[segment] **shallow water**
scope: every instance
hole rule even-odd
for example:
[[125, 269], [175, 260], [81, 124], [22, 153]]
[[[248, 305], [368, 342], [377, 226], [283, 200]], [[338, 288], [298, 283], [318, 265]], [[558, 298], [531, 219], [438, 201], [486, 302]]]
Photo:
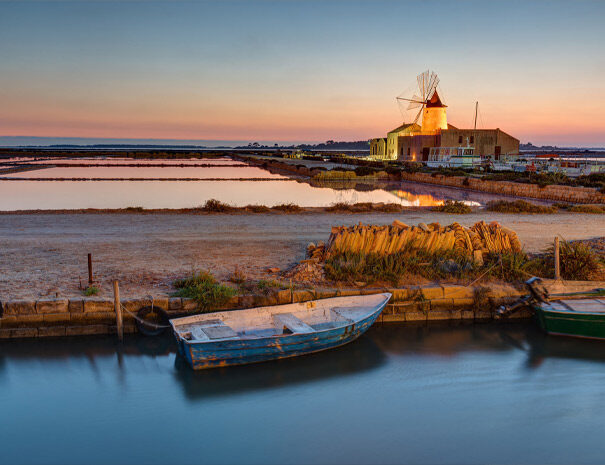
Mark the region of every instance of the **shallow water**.
[[488, 463], [602, 463], [602, 422], [605, 412], [601, 389], [605, 380], [605, 343], [544, 336], [529, 323], [507, 325], [483, 324], [450, 327], [446, 325], [414, 326], [376, 324], [365, 336], [345, 347], [313, 355], [255, 365], [193, 372], [175, 356], [172, 338], [127, 337], [122, 347], [109, 337], [0, 342], [0, 411], [1, 463]]

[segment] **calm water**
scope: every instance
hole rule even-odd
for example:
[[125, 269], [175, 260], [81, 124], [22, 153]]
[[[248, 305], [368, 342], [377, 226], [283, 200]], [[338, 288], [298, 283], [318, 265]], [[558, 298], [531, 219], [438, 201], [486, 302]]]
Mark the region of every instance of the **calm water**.
[[176, 358], [171, 338], [153, 339], [130, 336], [120, 348], [113, 338], [95, 338], [1, 342], [0, 347], [0, 463], [491, 463], [603, 463], [603, 420], [605, 413], [602, 391], [605, 380], [605, 344], [547, 337], [529, 324], [412, 327], [378, 324], [356, 342], [336, 350], [295, 359], [193, 373]]
[[[107, 208], [141, 207], [148, 208], [188, 208], [200, 206], [212, 198], [237, 206], [256, 204], [273, 206], [284, 203], [293, 203], [306, 207], [317, 207], [328, 206], [338, 202], [354, 203], [359, 202], [373, 202], [398, 203], [404, 206], [432, 206], [441, 204], [446, 199], [461, 200], [471, 205], [481, 205], [498, 196], [427, 185], [408, 183], [361, 182], [356, 184], [348, 182], [319, 186], [293, 180], [257, 167], [235, 162], [229, 158], [213, 159], [145, 160], [92, 158], [84, 160], [61, 160], [61, 163], [110, 163], [116, 166], [42, 168], [37, 170], [0, 175], [0, 210]], [[183, 167], [177, 165], [194, 163], [214, 165], [210, 167], [191, 166]], [[145, 166], [151, 163], [172, 165], [164, 167]], [[49, 178], [86, 179], [57, 181]], [[141, 165], [136, 167], [118, 165], [135, 163]], [[209, 179], [200, 181], [184, 180], [188, 178]], [[48, 164], [49, 160], [41, 160], [39, 164]], [[6, 178], [26, 178], [22, 180], [10, 180]], [[46, 179], [50, 180], [28, 180], [28, 178]], [[223, 166], [235, 163], [239, 166]], [[264, 179], [255, 182], [249, 179]]]

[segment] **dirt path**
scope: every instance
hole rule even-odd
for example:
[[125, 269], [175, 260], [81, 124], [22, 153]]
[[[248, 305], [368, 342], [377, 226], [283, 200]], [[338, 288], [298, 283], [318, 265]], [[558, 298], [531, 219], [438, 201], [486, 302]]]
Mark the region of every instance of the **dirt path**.
[[79, 278], [85, 285], [87, 278], [87, 252], [93, 253], [95, 276], [100, 282], [103, 295], [110, 295], [110, 280], [119, 279], [124, 297], [167, 292], [173, 279], [201, 268], [212, 270], [219, 278], [224, 278], [237, 266], [251, 277], [268, 277], [264, 270], [268, 267], [285, 268], [304, 257], [307, 243], [327, 240], [332, 226], [358, 223], [389, 224], [396, 218], [408, 224], [437, 222], [449, 224], [455, 221], [467, 226], [481, 220], [498, 222], [516, 231], [527, 251], [537, 251], [548, 245], [557, 233], [570, 240], [602, 236], [605, 230], [605, 215], [562, 214], [548, 215], [508, 215], [485, 212], [468, 215], [451, 215], [429, 212], [416, 211], [393, 214], [309, 214], [291, 215], [257, 214], [223, 215], [167, 215], [109, 214], [89, 215], [67, 214], [4, 215], [0, 217], [0, 301], [10, 298], [35, 297], [46, 295], [72, 296], [79, 295]]

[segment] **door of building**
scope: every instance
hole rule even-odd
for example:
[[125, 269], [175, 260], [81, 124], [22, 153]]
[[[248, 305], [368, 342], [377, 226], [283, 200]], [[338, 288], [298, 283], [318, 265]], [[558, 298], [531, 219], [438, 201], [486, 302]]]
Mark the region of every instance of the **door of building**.
[[495, 146], [495, 160], [499, 160], [500, 159], [501, 151], [501, 146]]
[[422, 161], [428, 161], [430, 149], [429, 147], [423, 147], [422, 152]]

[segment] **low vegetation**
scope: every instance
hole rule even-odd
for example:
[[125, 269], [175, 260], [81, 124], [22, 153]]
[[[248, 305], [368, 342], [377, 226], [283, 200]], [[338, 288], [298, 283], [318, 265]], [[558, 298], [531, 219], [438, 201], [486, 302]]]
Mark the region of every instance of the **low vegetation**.
[[[564, 240], [560, 242], [560, 262], [561, 278], [568, 280], [590, 280], [602, 273], [605, 266], [603, 259], [588, 246], [581, 242], [569, 242]], [[542, 259], [547, 270], [554, 270], [554, 247], [550, 247]]]
[[360, 166], [352, 170], [338, 170], [338, 169], [323, 171], [319, 172], [313, 176], [314, 179], [321, 180], [348, 180], [360, 178], [362, 179], [367, 178], [388, 178], [390, 174], [385, 171], [374, 168], [362, 166]]
[[[352, 284], [356, 282], [400, 284], [404, 282], [416, 281], [420, 278], [433, 281], [440, 280], [472, 281], [477, 279], [510, 282], [522, 282], [533, 276], [554, 278], [554, 251], [552, 247], [541, 254], [529, 255], [523, 252], [492, 253], [484, 255], [482, 262], [475, 261], [471, 256], [454, 250], [429, 252], [425, 250], [409, 247], [400, 252], [386, 255], [343, 252], [330, 257], [325, 263], [325, 274], [328, 279], [338, 282], [346, 282]], [[587, 280], [602, 279], [605, 272], [605, 259], [584, 243], [561, 241], [560, 250], [561, 278], [568, 280]]]
[[203, 211], [221, 213], [233, 211], [235, 209], [231, 205], [222, 202], [216, 199], [208, 199], [202, 208]]
[[531, 203], [524, 200], [507, 201], [505, 200], [489, 201], [487, 205], [487, 210], [490, 211], [504, 213], [521, 213], [544, 214], [550, 214], [555, 213], [559, 210], [554, 206], [548, 206]]
[[605, 214], [605, 205], [580, 204], [578, 205], [572, 205], [569, 209], [570, 212], [580, 213], [599, 214]]
[[257, 204], [253, 205], [247, 205], [244, 209], [251, 212], [256, 213], [266, 213], [271, 211], [271, 209], [264, 205], [260, 205]]
[[101, 290], [97, 287], [93, 285], [91, 285], [84, 290], [83, 293], [86, 296], [92, 296], [97, 295], [100, 291]]
[[362, 202], [353, 204], [344, 202], [338, 202], [326, 208], [326, 211], [331, 212], [348, 212], [353, 213], [376, 212], [396, 213], [403, 211], [403, 207], [399, 204], [393, 203], [380, 203]]
[[204, 271], [200, 271], [187, 278], [176, 280], [172, 285], [178, 290], [173, 294], [176, 296], [193, 299], [202, 311], [207, 311], [218, 308], [224, 305], [237, 293], [234, 288], [220, 284], [211, 273]]
[[299, 212], [303, 210], [299, 205], [292, 203], [287, 203], [285, 204], [281, 204], [271, 207], [272, 210], [279, 211], [287, 213], [295, 213]]
[[386, 255], [351, 253], [340, 253], [328, 259], [325, 264], [326, 277], [330, 280], [344, 282], [385, 282], [396, 286], [403, 281], [421, 277], [428, 280], [459, 279], [474, 279], [480, 276], [506, 281], [518, 281], [526, 279], [537, 271], [536, 267], [537, 263], [525, 254], [512, 252], [500, 254], [490, 254], [485, 257], [483, 263], [476, 262], [471, 256], [453, 251], [438, 251], [433, 253], [423, 250], [409, 249], [398, 253]]
[[459, 201], [446, 200], [443, 204], [438, 206], [432, 207], [432, 211], [456, 214], [468, 214], [472, 212], [472, 208], [463, 202]]

